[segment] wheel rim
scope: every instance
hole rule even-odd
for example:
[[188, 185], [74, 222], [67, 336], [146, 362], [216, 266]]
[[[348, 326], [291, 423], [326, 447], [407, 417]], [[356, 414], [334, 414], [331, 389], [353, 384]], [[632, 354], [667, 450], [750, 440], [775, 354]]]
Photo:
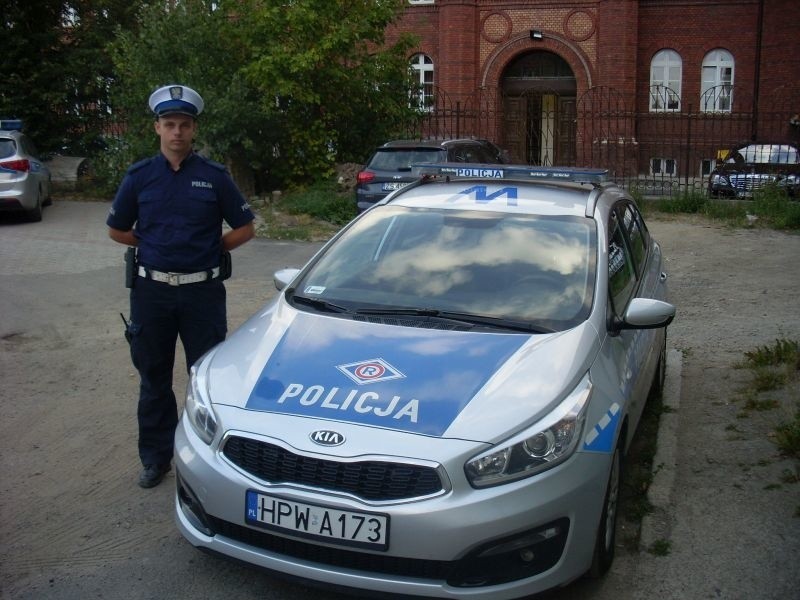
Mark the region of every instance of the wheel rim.
[[607, 504], [606, 508], [605, 531], [604, 539], [605, 549], [609, 550], [613, 543], [615, 532], [619, 490], [620, 466], [619, 450], [616, 449], [612, 461], [612, 466], [609, 480]]

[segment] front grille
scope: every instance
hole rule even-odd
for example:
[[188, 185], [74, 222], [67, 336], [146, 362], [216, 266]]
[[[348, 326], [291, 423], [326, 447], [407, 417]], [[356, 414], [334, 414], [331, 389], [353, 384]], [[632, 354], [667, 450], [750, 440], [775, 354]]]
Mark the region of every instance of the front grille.
[[294, 483], [332, 491], [344, 492], [369, 501], [389, 501], [429, 496], [441, 492], [443, 487], [437, 471], [432, 467], [377, 461], [343, 462], [310, 457], [296, 454], [279, 446], [262, 441], [232, 435], [226, 442], [223, 453], [232, 463], [253, 476], [270, 483]]
[[734, 175], [730, 176], [731, 185], [737, 190], [745, 192], [752, 192], [761, 188], [773, 181], [773, 178], [767, 175], [749, 174], [742, 175]]

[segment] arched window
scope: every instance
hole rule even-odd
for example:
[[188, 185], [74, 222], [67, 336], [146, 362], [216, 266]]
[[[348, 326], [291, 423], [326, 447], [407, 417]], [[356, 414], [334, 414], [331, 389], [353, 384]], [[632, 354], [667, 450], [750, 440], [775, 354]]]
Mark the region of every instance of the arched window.
[[732, 108], [732, 94], [734, 79], [734, 60], [731, 53], [723, 49], [714, 49], [705, 56], [702, 65], [701, 98], [701, 110], [711, 112], [730, 112]]
[[651, 61], [650, 80], [650, 111], [665, 111], [680, 110], [682, 67], [682, 61], [680, 55], [673, 50], [665, 49], [656, 53]]
[[434, 95], [434, 65], [432, 60], [429, 56], [420, 53], [413, 56], [410, 61], [410, 66], [415, 76], [415, 80], [418, 85], [417, 91], [412, 95], [412, 105], [423, 110], [428, 111], [432, 110], [435, 102]]

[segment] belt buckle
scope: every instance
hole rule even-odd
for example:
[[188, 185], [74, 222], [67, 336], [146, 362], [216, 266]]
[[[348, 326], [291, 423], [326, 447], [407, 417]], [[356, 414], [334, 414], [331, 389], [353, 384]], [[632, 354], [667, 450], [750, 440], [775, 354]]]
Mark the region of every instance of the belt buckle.
[[180, 273], [176, 273], [171, 272], [167, 273], [168, 277], [168, 279], [167, 283], [172, 286], [179, 286], [180, 284]]

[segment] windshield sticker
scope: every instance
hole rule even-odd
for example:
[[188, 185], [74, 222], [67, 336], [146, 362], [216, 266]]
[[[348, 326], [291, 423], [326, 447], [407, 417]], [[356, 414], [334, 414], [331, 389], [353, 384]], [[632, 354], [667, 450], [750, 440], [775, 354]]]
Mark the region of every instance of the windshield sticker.
[[491, 193], [487, 193], [487, 186], [483, 185], [476, 185], [462, 191], [448, 199], [447, 202], [452, 203], [459, 201], [465, 196], [470, 197], [474, 195], [475, 202], [479, 204], [486, 204], [500, 197], [505, 197], [507, 206], [517, 206], [518, 188], [514, 187], [507, 187], [501, 188], [496, 191]]
[[325, 292], [326, 286], [308, 286], [304, 289], [304, 293], [310, 295], [319, 295]]
[[625, 255], [621, 248], [614, 242], [610, 243], [609, 262], [609, 277], [612, 277], [622, 270], [625, 263]]
[[296, 321], [276, 347], [263, 369], [246, 404], [247, 409], [368, 425], [436, 436], [442, 436], [464, 408], [494, 374], [529, 338], [517, 335], [450, 335], [419, 329], [405, 330], [395, 327], [354, 329], [342, 326], [342, 320], [332, 319], [330, 325], [318, 319], [300, 319]]

